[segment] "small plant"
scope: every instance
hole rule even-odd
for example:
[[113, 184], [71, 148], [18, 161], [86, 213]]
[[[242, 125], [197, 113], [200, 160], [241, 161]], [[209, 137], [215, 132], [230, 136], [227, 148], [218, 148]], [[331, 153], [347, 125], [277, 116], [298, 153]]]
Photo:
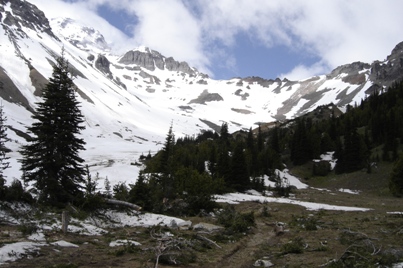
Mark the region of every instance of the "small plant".
[[117, 249], [113, 252], [113, 255], [117, 257], [122, 256], [125, 254], [130, 254], [138, 252], [141, 250], [139, 247], [131, 243], [127, 243]]
[[264, 206], [263, 206], [261, 214], [262, 217], [270, 217], [272, 216], [270, 212], [269, 213], [269, 209], [266, 205]]
[[281, 253], [282, 255], [289, 254], [299, 254], [303, 252], [304, 248], [304, 243], [301, 237], [298, 237], [294, 239], [283, 245], [282, 245], [281, 249]]
[[240, 213], [235, 210], [233, 206], [228, 205], [222, 210], [218, 216], [218, 217], [217, 221], [225, 227], [228, 234], [242, 233], [247, 231], [251, 228], [250, 227], [255, 225], [255, 219], [253, 211], [248, 213]]
[[313, 231], [318, 229], [317, 225], [317, 221], [319, 221], [314, 217], [307, 217], [303, 216], [299, 217], [292, 215], [292, 220], [290, 224], [292, 226], [296, 226], [300, 227], [305, 230], [309, 231]]
[[274, 180], [275, 184], [274, 191], [276, 196], [285, 197], [289, 197], [289, 195], [291, 192], [291, 187], [287, 178], [285, 177], [281, 178], [279, 174], [276, 174], [273, 180]]
[[24, 235], [30, 235], [36, 232], [38, 228], [37, 227], [34, 223], [26, 223], [18, 226], [18, 230]]

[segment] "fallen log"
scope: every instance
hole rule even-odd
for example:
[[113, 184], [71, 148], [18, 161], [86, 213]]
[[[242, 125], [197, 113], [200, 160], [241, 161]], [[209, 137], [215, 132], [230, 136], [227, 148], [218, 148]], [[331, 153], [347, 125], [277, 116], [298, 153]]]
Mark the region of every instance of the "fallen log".
[[117, 205], [121, 205], [129, 207], [137, 211], [139, 211], [143, 208], [135, 204], [124, 201], [112, 199], [105, 199], [105, 202], [111, 204]]
[[214, 245], [219, 248], [221, 249], [222, 247], [220, 246], [215, 242], [207, 238], [206, 237], [199, 234], [198, 234], [195, 236], [199, 239]]

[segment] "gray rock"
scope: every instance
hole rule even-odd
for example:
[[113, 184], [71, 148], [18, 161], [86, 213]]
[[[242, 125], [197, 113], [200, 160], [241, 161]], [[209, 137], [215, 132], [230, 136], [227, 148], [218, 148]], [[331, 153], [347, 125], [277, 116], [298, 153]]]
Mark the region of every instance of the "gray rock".
[[40, 10], [34, 5], [26, 1], [20, 0], [15, 0], [11, 1], [7, 0], [0, 0], [0, 5], [4, 6], [9, 3], [12, 10], [12, 15], [10, 12], [6, 12], [6, 17], [3, 21], [6, 25], [11, 26], [15, 26], [21, 30], [21, 26], [23, 26], [36, 31], [44, 32], [51, 36], [57, 40], [59, 40], [54, 34], [51, 29], [49, 22], [44, 13]]
[[99, 70], [105, 74], [110, 75], [112, 74], [110, 70], [110, 63], [108, 59], [103, 55], [99, 54], [98, 57], [95, 62], [95, 67]]
[[170, 224], [168, 226], [169, 228], [176, 229], [178, 228], [178, 226], [177, 222], [173, 219], [174, 220], [171, 220]]
[[189, 102], [189, 104], [195, 103], [202, 104], [206, 104], [206, 102], [217, 101], [223, 101], [224, 99], [217, 93], [209, 93], [207, 89], [206, 89], [197, 97], [199, 98], [194, 99]]
[[12, 103], [15, 103], [22, 106], [28, 110], [28, 111], [33, 112], [34, 110], [30, 105], [28, 100], [26, 98], [19, 90], [1, 66], [0, 69], [0, 95], [1, 99], [5, 100]]
[[191, 68], [189, 66], [186, 62], [181, 62], [175, 61], [172, 57], [168, 57], [170, 58], [165, 59], [165, 63], [166, 69], [167, 69], [171, 71], [177, 71], [189, 74], [195, 74], [195, 71]]
[[253, 266], [256, 267], [271, 267], [275, 265], [269, 260], [260, 259], [256, 261]]
[[135, 64], [145, 68], [148, 70], [153, 71], [155, 70], [154, 60], [151, 54], [138, 51], [128, 51], [119, 61], [119, 63], [124, 64]]
[[172, 71], [177, 71], [185, 73], [192, 75], [195, 75], [196, 72], [191, 68], [189, 66], [186, 62], [181, 62], [175, 61], [172, 57], [166, 58], [156, 51], [147, 48], [145, 52], [139, 51], [128, 51], [119, 61], [119, 63], [128, 65], [131, 64], [135, 64], [144, 68], [148, 70], [153, 71], [157, 68], [162, 70], [166, 69]]

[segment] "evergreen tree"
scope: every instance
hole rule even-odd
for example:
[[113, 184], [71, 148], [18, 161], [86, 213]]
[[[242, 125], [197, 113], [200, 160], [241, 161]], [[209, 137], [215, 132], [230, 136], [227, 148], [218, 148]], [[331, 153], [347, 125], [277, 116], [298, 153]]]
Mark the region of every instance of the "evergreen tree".
[[263, 150], [264, 143], [263, 136], [260, 124], [259, 125], [258, 129], [257, 142], [257, 149], [258, 153], [262, 152]]
[[230, 165], [229, 184], [228, 186], [238, 191], [242, 191], [247, 190], [250, 186], [250, 181], [244, 151], [244, 146], [242, 141], [238, 141], [235, 146], [231, 160]]
[[246, 151], [245, 155], [248, 168], [248, 173], [253, 177], [258, 176], [258, 170], [259, 168], [257, 154], [257, 150], [253, 133], [252, 128], [250, 128], [248, 134], [246, 141]]
[[174, 174], [173, 165], [174, 151], [175, 139], [174, 135], [172, 131], [172, 125], [171, 123], [165, 142], [164, 146], [161, 151], [160, 165], [159, 170], [161, 173], [161, 181], [164, 197], [171, 197], [173, 194], [173, 172]]
[[292, 136], [291, 141], [291, 159], [295, 165], [301, 165], [305, 163], [312, 157], [312, 153], [311, 152], [312, 150], [311, 145], [309, 142], [308, 136], [306, 128], [306, 123], [304, 119], [297, 119], [295, 132]]
[[28, 132], [32, 134], [28, 144], [22, 147], [21, 153], [23, 158], [20, 160], [25, 182], [33, 182], [39, 194], [38, 197], [40, 202], [44, 202], [55, 205], [60, 205], [75, 201], [82, 196], [82, 186], [85, 182], [84, 176], [86, 172], [82, 164], [84, 161], [78, 154], [80, 150], [84, 150], [84, 140], [78, 136], [85, 127], [81, 125], [84, 122], [83, 117], [79, 108], [79, 104], [75, 97], [74, 85], [69, 70], [69, 62], [65, 59], [63, 50], [54, 67], [52, 76], [43, 91], [43, 102], [38, 103], [38, 107], [32, 117], [35, 121], [32, 126], [28, 128]]
[[389, 179], [389, 188], [391, 192], [394, 196], [401, 197], [403, 196], [403, 156], [399, 156], [401, 157], [395, 162], [394, 167]]
[[270, 141], [271, 147], [276, 153], [280, 153], [280, 149], [279, 134], [279, 129], [277, 126], [273, 129], [272, 134], [272, 136]]
[[228, 124], [225, 122], [224, 122], [221, 127], [220, 133], [220, 137], [221, 145], [222, 146], [227, 149], [230, 145], [230, 136], [228, 128]]
[[3, 174], [4, 170], [10, 167], [10, 163], [8, 160], [10, 157], [7, 156], [8, 149], [6, 148], [5, 143], [9, 141], [9, 139], [6, 132], [7, 131], [7, 127], [5, 126], [6, 118], [3, 111], [3, 107], [4, 106], [0, 105], [0, 188], [2, 188], [2, 186], [1, 185], [5, 183], [5, 179]]
[[152, 209], [152, 204], [151, 191], [148, 180], [147, 180], [145, 176], [141, 171], [135, 184], [136, 185], [130, 185], [131, 188], [129, 192], [129, 202], [134, 203], [140, 206], [145, 210], [151, 211]]

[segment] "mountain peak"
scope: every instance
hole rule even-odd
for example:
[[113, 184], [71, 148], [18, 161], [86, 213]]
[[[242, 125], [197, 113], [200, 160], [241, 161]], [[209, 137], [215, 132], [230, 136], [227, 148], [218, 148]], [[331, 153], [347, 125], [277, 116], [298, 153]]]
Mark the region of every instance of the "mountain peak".
[[51, 20], [51, 25], [55, 32], [64, 37], [68, 41], [75, 46], [81, 49], [86, 50], [92, 50], [98, 52], [98, 53], [103, 52], [110, 51], [110, 47], [105, 40], [103, 35], [97, 30], [91, 27], [85, 26], [79, 22], [70, 18], [58, 18]]

